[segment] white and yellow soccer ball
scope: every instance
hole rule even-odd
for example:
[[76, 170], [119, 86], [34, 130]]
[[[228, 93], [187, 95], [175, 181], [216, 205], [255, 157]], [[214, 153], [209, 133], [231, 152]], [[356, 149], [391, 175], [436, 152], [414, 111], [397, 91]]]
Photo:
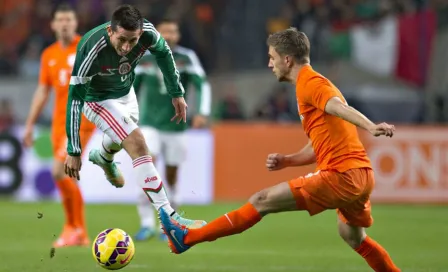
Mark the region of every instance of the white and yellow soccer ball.
[[100, 266], [108, 270], [118, 270], [128, 265], [132, 260], [134, 256], [135, 252], [135, 247], [133, 241], [129, 235], [124, 231], [120, 229], [116, 228], [110, 228], [112, 229], [107, 229], [99, 233], [95, 239], [92, 246], [92, 252], [94, 258]]

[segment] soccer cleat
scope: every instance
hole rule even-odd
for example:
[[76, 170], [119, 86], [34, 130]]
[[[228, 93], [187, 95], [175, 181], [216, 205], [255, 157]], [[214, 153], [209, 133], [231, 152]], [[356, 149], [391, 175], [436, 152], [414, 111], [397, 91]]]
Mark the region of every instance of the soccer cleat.
[[[57, 240], [53, 243], [53, 247], [56, 248], [66, 247], [77, 246], [83, 246], [86, 241], [85, 242], [85, 237], [82, 232], [80, 232], [72, 228], [64, 228], [64, 230]], [[89, 241], [87, 241], [87, 244], [89, 244]]]
[[169, 216], [164, 209], [160, 209], [160, 217], [161, 225], [163, 230], [167, 236], [168, 240], [168, 244], [170, 248], [172, 253], [180, 254], [184, 252], [191, 247], [185, 244], [184, 243], [184, 238], [188, 232], [188, 229], [184, 226], [181, 225]]
[[152, 229], [148, 227], [141, 227], [140, 229], [134, 237], [135, 240], [138, 241], [143, 241], [148, 240], [156, 235], [155, 231]]
[[85, 236], [86, 237], [81, 237], [78, 242], [78, 245], [83, 247], [88, 246], [90, 246], [90, 242], [91, 243], [89, 238]]
[[185, 226], [186, 228], [195, 229], [200, 228], [207, 224], [205, 221], [201, 220], [195, 220], [187, 219], [182, 217], [177, 213], [175, 213], [175, 214], [171, 216], [171, 218], [181, 225]]
[[89, 152], [89, 159], [93, 164], [97, 165], [102, 168], [105, 174], [106, 178], [111, 184], [117, 188], [119, 188], [123, 187], [125, 182], [123, 176], [121, 172], [117, 167], [115, 162], [109, 162], [105, 161], [100, 154], [100, 152], [98, 149], [94, 149]]

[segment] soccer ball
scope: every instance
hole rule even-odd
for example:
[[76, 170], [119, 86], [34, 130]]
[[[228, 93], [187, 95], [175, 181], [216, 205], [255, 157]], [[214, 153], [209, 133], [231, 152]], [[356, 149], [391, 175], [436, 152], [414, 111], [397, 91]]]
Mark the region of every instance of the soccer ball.
[[130, 263], [133, 258], [135, 253], [135, 249], [134, 244], [130, 236], [124, 231], [120, 229], [116, 228], [110, 228], [112, 229], [107, 229], [99, 233], [95, 239], [92, 246], [92, 252], [94, 258], [100, 266], [108, 270], [118, 270], [126, 266]]

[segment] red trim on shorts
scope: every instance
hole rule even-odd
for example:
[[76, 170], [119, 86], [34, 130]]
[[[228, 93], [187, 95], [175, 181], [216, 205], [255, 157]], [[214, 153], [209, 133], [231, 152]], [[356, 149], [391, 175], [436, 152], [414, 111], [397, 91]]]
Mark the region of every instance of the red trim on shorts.
[[106, 109], [96, 103], [92, 102], [86, 102], [86, 104], [108, 124], [112, 130], [116, 133], [119, 138], [123, 141], [128, 135], [126, 132]]

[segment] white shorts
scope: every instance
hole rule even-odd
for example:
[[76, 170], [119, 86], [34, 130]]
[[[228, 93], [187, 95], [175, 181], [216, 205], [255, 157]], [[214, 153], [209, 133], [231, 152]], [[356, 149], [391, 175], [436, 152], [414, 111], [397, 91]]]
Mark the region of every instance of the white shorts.
[[139, 127], [137, 125], [139, 114], [138, 104], [135, 93], [134, 88], [131, 88], [130, 92], [125, 96], [115, 99], [111, 99], [95, 102], [85, 102], [83, 112], [87, 119], [93, 123], [102, 131], [106, 134], [115, 142], [120, 145], [125, 138], [134, 130]]
[[184, 132], [166, 132], [160, 131], [152, 127], [146, 126], [140, 128], [144, 136], [151, 155], [155, 157], [162, 155], [164, 160], [165, 164], [169, 166], [178, 166], [185, 161], [187, 155], [186, 136]]

